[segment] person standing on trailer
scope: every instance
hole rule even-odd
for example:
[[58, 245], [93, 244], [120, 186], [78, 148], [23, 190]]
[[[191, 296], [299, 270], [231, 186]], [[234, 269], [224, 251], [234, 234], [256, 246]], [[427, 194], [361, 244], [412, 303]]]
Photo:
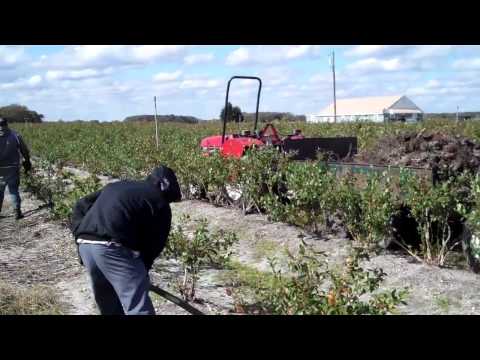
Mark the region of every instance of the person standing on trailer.
[[17, 133], [9, 128], [7, 119], [0, 117], [0, 213], [1, 213], [4, 197], [4, 191], [7, 186], [10, 193], [15, 211], [15, 218], [18, 220], [24, 217], [21, 210], [21, 198], [19, 193], [20, 173], [20, 167], [21, 155], [24, 159], [23, 165], [26, 173], [28, 173], [31, 169], [30, 153], [28, 148], [21, 136]]
[[180, 189], [175, 173], [166, 166], [159, 166], [143, 181], [121, 181], [108, 184], [101, 190], [78, 200], [73, 209], [71, 227], [78, 249], [81, 263], [85, 265], [90, 276], [95, 300], [102, 315], [154, 315], [155, 311], [149, 295], [150, 283], [148, 273], [156, 259], [165, 247], [171, 226], [171, 212], [170, 203], [182, 200]]

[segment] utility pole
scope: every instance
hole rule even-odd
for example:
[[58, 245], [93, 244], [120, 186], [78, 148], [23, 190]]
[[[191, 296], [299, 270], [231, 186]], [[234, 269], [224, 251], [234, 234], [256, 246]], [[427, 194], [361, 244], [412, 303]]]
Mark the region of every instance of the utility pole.
[[334, 51], [332, 51], [331, 58], [331, 62], [333, 78], [333, 90], [334, 108], [334, 123], [336, 123], [336, 88], [335, 69], [335, 55]]
[[158, 133], [158, 128], [157, 113], [156, 96], [154, 96], [154, 100], [155, 114], [155, 120], [156, 138], [156, 145], [157, 151], [159, 146]]

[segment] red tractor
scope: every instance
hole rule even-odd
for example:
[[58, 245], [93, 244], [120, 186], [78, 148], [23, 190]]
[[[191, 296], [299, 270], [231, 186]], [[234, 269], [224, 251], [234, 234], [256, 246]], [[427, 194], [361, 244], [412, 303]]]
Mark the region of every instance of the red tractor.
[[[266, 124], [262, 130], [257, 131], [259, 112], [259, 104], [262, 85], [261, 79], [257, 77], [243, 76], [233, 76], [228, 82], [225, 101], [225, 108], [223, 120], [223, 130], [222, 135], [216, 135], [203, 138], [200, 144], [206, 155], [213, 151], [220, 151], [221, 155], [241, 158], [247, 150], [253, 147], [275, 146], [280, 150], [286, 152], [296, 151], [293, 159], [298, 160], [316, 159], [318, 151], [329, 154], [329, 160], [339, 160], [356, 154], [357, 150], [357, 137], [321, 138], [305, 138], [299, 129], [294, 130], [293, 134], [283, 137], [278, 132], [276, 128], [270, 123]], [[229, 93], [231, 81], [235, 79], [257, 80], [259, 85], [257, 96], [255, 119], [253, 131], [243, 131], [239, 134], [226, 134], [226, 126], [228, 117]], [[235, 119], [237, 122], [241, 119]]]
[[[206, 137], [200, 143], [206, 157], [213, 151], [218, 151], [224, 156], [229, 157], [242, 158], [248, 149], [255, 147], [273, 146], [286, 153], [294, 151], [293, 160], [317, 160], [319, 151], [329, 156], [322, 159], [331, 170], [340, 175], [358, 175], [363, 176], [373, 173], [382, 173], [386, 171], [394, 177], [400, 178], [400, 169], [406, 170], [416, 175], [421, 181], [432, 181], [434, 185], [439, 181], [436, 169], [380, 165], [349, 162], [357, 152], [357, 137], [319, 138], [307, 138], [303, 136], [300, 130], [296, 130], [290, 135], [281, 137], [276, 128], [271, 124], [266, 124], [262, 130], [257, 131], [259, 103], [262, 83], [259, 77], [235, 76], [229, 80], [226, 93], [224, 117], [223, 118], [223, 134]], [[228, 104], [230, 85], [233, 79], [244, 79], [255, 80], [259, 83], [253, 132], [244, 131], [239, 134], [226, 134], [226, 125], [228, 117]], [[471, 268], [476, 272], [480, 272], [480, 247], [478, 237], [472, 236], [462, 220], [451, 217], [452, 239], [456, 241], [463, 238], [462, 243], [465, 255]], [[420, 236], [417, 230], [418, 225], [410, 215], [408, 208], [402, 207], [399, 212], [390, 219], [397, 240], [401, 239], [408, 244], [416, 246], [420, 243]], [[242, 197], [242, 192], [233, 181], [225, 185], [226, 197], [233, 203], [238, 203]], [[289, 189], [278, 187], [279, 194], [285, 195]], [[477, 246], [476, 255], [474, 255], [473, 245]], [[392, 245], [389, 240], [385, 247]]]

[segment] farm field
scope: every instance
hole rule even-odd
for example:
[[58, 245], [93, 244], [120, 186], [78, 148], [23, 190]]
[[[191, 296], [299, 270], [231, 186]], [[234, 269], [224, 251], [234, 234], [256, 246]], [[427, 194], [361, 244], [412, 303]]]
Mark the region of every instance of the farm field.
[[[156, 150], [153, 124], [64, 124], [54, 123], [15, 125], [36, 156], [34, 176], [25, 182], [25, 190], [32, 192], [32, 207], [47, 203], [51, 210], [41, 209], [46, 222], [64, 229], [73, 203], [80, 197], [100, 187], [102, 182], [128, 178], [141, 179], [156, 165], [165, 164], [175, 170], [180, 181], [185, 201], [173, 205], [175, 225], [183, 227], [175, 232], [173, 245], [182, 244], [181, 239], [204, 230], [198, 220], [206, 217], [208, 229], [233, 232], [237, 238], [231, 245], [233, 253], [223, 267], [196, 264], [192, 271], [198, 288], [196, 297], [203, 311], [210, 313], [249, 312], [234, 289], [251, 288], [259, 291], [267, 313], [301, 313], [302, 306], [311, 313], [388, 313], [395, 308], [403, 313], [479, 313], [479, 305], [476, 299], [478, 276], [471, 271], [460, 242], [464, 234], [453, 227], [452, 220], [459, 218], [474, 233], [479, 223], [480, 181], [474, 174], [480, 165], [476, 145], [480, 138], [480, 124], [469, 122], [457, 124], [447, 121], [428, 121], [418, 124], [325, 124], [285, 123], [275, 124], [282, 135], [300, 128], [305, 135], [322, 137], [357, 136], [359, 145], [359, 159], [366, 163], [372, 159], [384, 165], [413, 165], [427, 168], [435, 160], [445, 172], [442, 182], [436, 186], [403, 172], [394, 176], [387, 172], [365, 177], [359, 186], [355, 176], [337, 177], [320, 162], [296, 163], [272, 150], [254, 151], [242, 160], [226, 159], [219, 156], [203, 157], [198, 144], [203, 137], [220, 133], [220, 123], [190, 124], [160, 124], [160, 147]], [[328, 291], [316, 293], [323, 302], [316, 303], [312, 295], [304, 298], [301, 306], [286, 295], [284, 303], [273, 302], [288, 288], [292, 292], [299, 291], [298, 282], [275, 276], [267, 259], [277, 257], [279, 269], [288, 270], [290, 264], [308, 263], [309, 269], [319, 269], [321, 265], [306, 262], [302, 256], [301, 239], [314, 250], [325, 252], [329, 263], [342, 269], [350, 269], [352, 247], [369, 254], [371, 261], [353, 256], [353, 265], [341, 288], [327, 284]], [[384, 250], [381, 245], [393, 237], [391, 219], [405, 206], [410, 209], [410, 218], [416, 221], [413, 231], [418, 235], [418, 245], [405, 238], [395, 250]], [[171, 258], [157, 261], [154, 277], [166, 288], [174, 284], [186, 262], [180, 251], [173, 247], [170, 252]], [[379, 289], [388, 293], [365, 308], [358, 299]], [[349, 298], [344, 291], [368, 283], [367, 279], [378, 285]], [[160, 313], [178, 313], [171, 305], [159, 302]], [[396, 295], [405, 285], [410, 288], [403, 304]], [[287, 198], [278, 193], [278, 183], [285, 185], [289, 192]], [[341, 275], [326, 270], [322, 274], [332, 281]], [[386, 275], [364, 272], [373, 267], [382, 268]], [[241, 199], [232, 199], [231, 188], [241, 192]], [[312, 290], [317, 280], [300, 284]], [[228, 237], [222, 233], [218, 236], [228, 243]], [[293, 253], [289, 256], [284, 254], [285, 246]], [[475, 249], [468, 249], [470, 256], [475, 258]], [[237, 124], [229, 124], [232, 130], [238, 131]], [[297, 267], [289, 270], [301, 275]]]

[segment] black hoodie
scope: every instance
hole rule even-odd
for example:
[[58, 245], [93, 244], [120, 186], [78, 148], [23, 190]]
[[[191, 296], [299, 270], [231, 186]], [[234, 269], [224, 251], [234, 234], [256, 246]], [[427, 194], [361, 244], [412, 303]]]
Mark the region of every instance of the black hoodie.
[[102, 189], [79, 200], [74, 207], [73, 211], [71, 228], [75, 238], [79, 238], [97, 241], [112, 241], [117, 242], [133, 250], [139, 251], [147, 269], [150, 269], [155, 259], [162, 251], [166, 243], [171, 227], [171, 211], [169, 203], [181, 200], [181, 194], [177, 179], [173, 171], [165, 166], [161, 166], [153, 171], [145, 181], [122, 181], [109, 184]]
[[0, 127], [0, 167], [18, 167], [20, 164], [20, 154], [24, 157], [26, 161], [30, 161], [30, 157], [29, 150], [27, 146], [20, 135], [15, 132], [5, 125]]

